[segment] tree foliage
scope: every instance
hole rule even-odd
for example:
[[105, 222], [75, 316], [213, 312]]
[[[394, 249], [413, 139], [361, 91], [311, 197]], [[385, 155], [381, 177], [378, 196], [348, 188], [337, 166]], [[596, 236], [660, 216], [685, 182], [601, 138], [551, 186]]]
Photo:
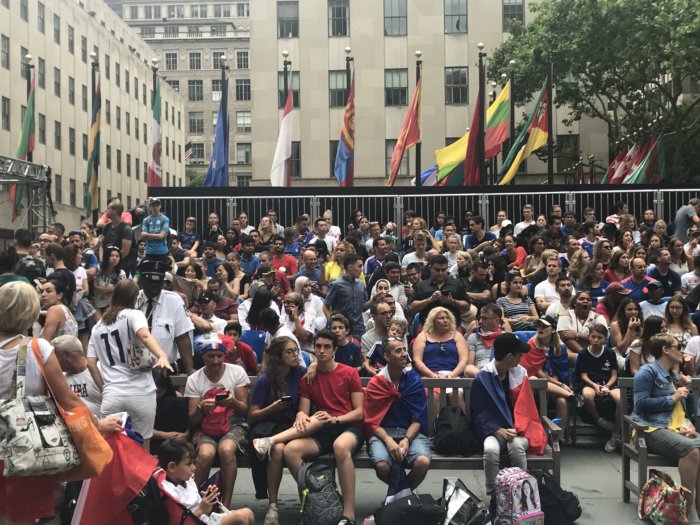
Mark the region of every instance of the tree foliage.
[[700, 2], [696, 0], [542, 0], [530, 6], [536, 18], [526, 26], [514, 25], [511, 29], [512, 36], [496, 50], [488, 67], [497, 77], [508, 70], [509, 60], [515, 60], [515, 100], [528, 100], [535, 96], [549, 70], [550, 56], [554, 70], [555, 95], [554, 102], [557, 107], [566, 106], [571, 110], [570, 121], [580, 120], [584, 116], [602, 119], [609, 125], [610, 150], [614, 152], [617, 142], [637, 140], [651, 129], [663, 130], [667, 139], [667, 169], [673, 181], [680, 182], [691, 178], [700, 147], [700, 95], [683, 93], [682, 86], [697, 82], [700, 77]]

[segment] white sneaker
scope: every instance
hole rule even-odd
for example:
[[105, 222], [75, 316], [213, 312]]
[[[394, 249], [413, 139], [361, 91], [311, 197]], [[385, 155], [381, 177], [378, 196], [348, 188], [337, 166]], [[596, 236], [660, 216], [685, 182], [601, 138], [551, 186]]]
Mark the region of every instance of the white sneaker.
[[272, 440], [266, 436], [262, 438], [254, 439], [252, 443], [258, 457], [262, 461], [266, 456], [269, 460], [272, 446]]
[[615, 428], [614, 423], [605, 419], [601, 417], [599, 417], [597, 421], [597, 424], [601, 427], [610, 432], [613, 432], [614, 428]]
[[279, 525], [279, 521], [278, 508], [276, 503], [269, 503], [267, 509], [264, 521], [264, 525]]
[[605, 445], [605, 452], [612, 453], [617, 451], [620, 447], [622, 440], [620, 434], [612, 434], [610, 438]]

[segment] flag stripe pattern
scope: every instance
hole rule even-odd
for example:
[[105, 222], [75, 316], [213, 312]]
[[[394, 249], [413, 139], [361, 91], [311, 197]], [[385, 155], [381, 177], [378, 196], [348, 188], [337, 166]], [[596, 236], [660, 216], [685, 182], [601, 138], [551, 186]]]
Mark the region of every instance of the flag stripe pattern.
[[[36, 74], [32, 81], [26, 109], [18, 144], [16, 152], [16, 157], [22, 160], [27, 160], [30, 153], [34, 150], [35, 144], [35, 120], [34, 116], [35, 110], [35, 94]], [[12, 205], [12, 221], [15, 220], [21, 211], [22, 206], [21, 202], [23, 197], [24, 191], [23, 185], [12, 184], [10, 187], [10, 198]]]
[[215, 132], [215, 140], [209, 165], [203, 185], [206, 187], [227, 187], [229, 184], [228, 174], [229, 154], [229, 124], [227, 103], [228, 93], [228, 79], [224, 79], [222, 89], [223, 93], [220, 104]]
[[355, 79], [353, 74], [341, 130], [341, 135], [338, 146], [334, 167], [334, 174], [338, 182], [340, 187], [354, 187], [354, 145], [355, 123], [355, 105], [354, 101], [355, 91]]
[[149, 159], [147, 179], [147, 183], [149, 187], [158, 186], [162, 186], [162, 178], [161, 155], [162, 151], [161, 132], [160, 121], [161, 123], [161, 109], [160, 90], [159, 86], [160, 82], [157, 77], [154, 87], [154, 100], [152, 118], [151, 134], [149, 144]]
[[509, 80], [503, 88], [497, 97], [487, 110], [486, 119], [485, 144], [485, 158], [491, 158], [495, 156], [500, 152], [502, 143], [509, 137], [510, 105], [510, 89], [511, 85]]
[[193, 151], [193, 147], [191, 142], [189, 142], [185, 144], [185, 149], [184, 158], [185, 160], [189, 159], [192, 155]]
[[88, 144], [87, 185], [88, 191], [86, 197], [86, 210], [88, 217], [93, 212], [97, 211], [99, 206], [99, 183], [100, 137], [101, 111], [101, 96], [100, 79], [98, 75], [96, 79], [95, 92], [93, 98], [93, 107], [90, 132]]
[[409, 149], [421, 140], [420, 135], [420, 102], [422, 79], [420, 79], [416, 86], [413, 98], [408, 110], [397, 140], [392, 156], [390, 164], [389, 175], [386, 186], [393, 186], [398, 175], [403, 157], [406, 149]]
[[[464, 169], [463, 184], [467, 186], [480, 184], [481, 180], [480, 166], [478, 148], [477, 146], [479, 137], [478, 130], [482, 129], [481, 114], [478, 101], [475, 106], [473, 115], [464, 163]], [[477, 101], [481, 100], [481, 88], [477, 96]]]
[[291, 183], [287, 175], [288, 167], [288, 161], [291, 157], [292, 153], [292, 141], [293, 123], [292, 119], [293, 115], [292, 111], [293, 107], [293, 90], [290, 82], [283, 113], [277, 144], [270, 174], [271, 185], [274, 187], [288, 187]]

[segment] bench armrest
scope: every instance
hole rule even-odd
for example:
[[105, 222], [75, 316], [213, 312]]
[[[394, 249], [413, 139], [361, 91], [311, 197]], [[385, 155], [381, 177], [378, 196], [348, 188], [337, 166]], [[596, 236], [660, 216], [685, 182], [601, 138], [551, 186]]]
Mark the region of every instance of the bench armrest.
[[551, 434], [551, 439], [553, 443], [557, 443], [560, 439], [562, 433], [562, 429], [557, 425], [547, 416], [542, 416], [541, 419], [546, 431], [547, 429]]
[[623, 417], [623, 424], [626, 424], [630, 426], [635, 430], [638, 432], [643, 432], [646, 430], [646, 426], [638, 423], [634, 421], [630, 415], [626, 415], [624, 416]]

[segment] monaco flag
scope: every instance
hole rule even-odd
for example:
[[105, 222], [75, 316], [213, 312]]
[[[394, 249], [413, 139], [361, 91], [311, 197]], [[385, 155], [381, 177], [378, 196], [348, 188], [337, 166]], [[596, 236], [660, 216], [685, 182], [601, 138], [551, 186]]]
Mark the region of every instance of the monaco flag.
[[292, 118], [293, 96], [293, 92], [291, 84], [290, 84], [285, 105], [276, 148], [271, 170], [270, 175], [270, 179], [272, 187], [287, 187], [291, 185], [288, 162], [292, 154], [292, 138], [293, 122]]

